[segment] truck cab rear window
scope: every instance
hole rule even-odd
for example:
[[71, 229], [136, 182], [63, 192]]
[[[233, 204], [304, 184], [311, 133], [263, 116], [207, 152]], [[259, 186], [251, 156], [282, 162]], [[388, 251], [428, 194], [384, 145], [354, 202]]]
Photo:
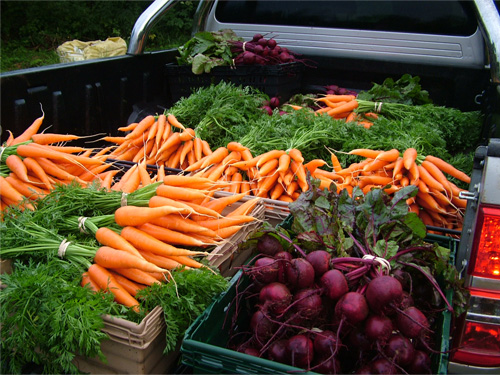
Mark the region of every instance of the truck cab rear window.
[[428, 0], [412, 1], [358, 1], [354, 0], [348, 1], [329, 0], [325, 1], [274, 1], [239, 0], [235, 1], [219, 1], [215, 16], [222, 23], [258, 24], [292, 26], [371, 30], [378, 31], [417, 33], [447, 35], [468, 36], [474, 33], [477, 27], [471, 2], [463, 1], [432, 1]]

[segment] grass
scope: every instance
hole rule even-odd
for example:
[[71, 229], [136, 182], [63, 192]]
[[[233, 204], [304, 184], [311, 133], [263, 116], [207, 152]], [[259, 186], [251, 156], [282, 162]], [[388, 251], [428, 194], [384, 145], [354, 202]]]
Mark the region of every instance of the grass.
[[10, 71], [55, 64], [59, 62], [59, 58], [55, 50], [46, 50], [30, 48], [26, 48], [18, 43], [2, 43], [1, 48], [1, 72], [6, 72]]
[[[0, 60], [1, 64], [0, 71], [2, 73], [22, 69], [58, 64], [60, 61], [55, 49], [47, 49], [26, 47], [18, 42], [12, 43], [2, 42], [0, 49]], [[151, 46], [146, 46], [145, 51], [148, 52], [176, 48], [188, 41], [191, 36], [187, 34], [185, 35], [177, 35], [174, 37], [169, 39], [161, 46], [152, 44]]]

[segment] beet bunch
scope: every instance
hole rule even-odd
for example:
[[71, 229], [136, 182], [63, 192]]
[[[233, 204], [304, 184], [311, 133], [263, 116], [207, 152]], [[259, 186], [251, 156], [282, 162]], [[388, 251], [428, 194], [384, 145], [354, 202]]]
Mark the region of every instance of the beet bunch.
[[[249, 326], [234, 333], [230, 348], [244, 353], [320, 373], [330, 374], [345, 373], [396, 374], [431, 374], [431, 356], [438, 352], [432, 348], [435, 335], [432, 328], [437, 312], [431, 310], [414, 292], [414, 285], [422, 284], [422, 280], [412, 280], [410, 274], [399, 269], [394, 271], [384, 268], [376, 260], [354, 261], [348, 266], [349, 258], [342, 262], [334, 262], [330, 252], [323, 250], [316, 250], [306, 253], [296, 245], [289, 247], [283, 245], [284, 235], [273, 232], [267, 232], [258, 238], [256, 247], [258, 254], [252, 263], [243, 267], [242, 277], [247, 277], [251, 284], [238, 296], [241, 305], [251, 309]], [[363, 270], [363, 277], [350, 278], [350, 271]], [[285, 244], [292, 243], [291, 239], [286, 239]]]

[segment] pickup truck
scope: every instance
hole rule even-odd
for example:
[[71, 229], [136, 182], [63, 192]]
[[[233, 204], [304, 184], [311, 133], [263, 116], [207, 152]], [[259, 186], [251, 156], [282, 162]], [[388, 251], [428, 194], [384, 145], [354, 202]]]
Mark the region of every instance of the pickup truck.
[[[420, 82], [437, 104], [465, 110], [481, 110], [485, 116], [481, 142], [476, 150], [469, 191], [463, 196], [468, 202], [455, 262], [470, 291], [469, 309], [455, 324], [451, 334], [448, 373], [500, 374], [500, 144], [498, 123], [500, 112], [500, 18], [495, 4], [492, 0], [457, 1], [200, 1], [193, 24], [193, 32], [232, 29], [241, 37], [249, 39], [256, 33], [274, 35], [279, 44], [316, 61], [317, 69], [307, 69], [301, 80], [301, 91], [330, 82], [357, 90], [368, 89], [373, 82], [380, 82], [389, 77], [397, 78], [406, 73], [421, 77]], [[48, 66], [5, 73], [0, 76], [2, 126], [18, 135], [38, 115], [42, 104], [47, 124], [52, 124], [52, 131], [80, 134], [112, 133], [119, 127], [152, 113], [158, 113], [173, 104], [165, 66], [176, 61], [176, 49], [144, 53], [144, 47], [150, 30], [178, 1], [155, 0], [138, 19], [132, 31], [127, 54], [123, 56]]]

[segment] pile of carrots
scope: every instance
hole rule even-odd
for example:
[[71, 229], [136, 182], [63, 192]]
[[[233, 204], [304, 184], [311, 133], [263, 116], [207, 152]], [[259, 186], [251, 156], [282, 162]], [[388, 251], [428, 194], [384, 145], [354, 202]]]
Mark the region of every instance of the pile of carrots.
[[323, 160], [312, 161], [305, 165], [313, 177], [318, 178], [325, 187], [335, 182], [338, 191], [346, 188], [350, 193], [356, 185], [366, 193], [373, 188], [383, 188], [387, 193], [391, 194], [410, 184], [418, 186], [418, 194], [407, 201], [410, 210], [418, 214], [425, 225], [456, 230], [461, 230], [467, 201], [459, 197], [460, 192], [465, 191], [452, 182], [448, 177], [453, 177], [468, 184], [470, 183], [470, 177], [440, 158], [430, 155], [422, 156], [413, 148], [408, 148], [402, 153], [396, 149], [385, 151], [381, 150], [363, 149], [350, 150], [349, 154], [363, 157], [364, 159], [357, 163], [353, 163], [345, 168], [341, 166], [335, 153], [331, 152], [333, 170], [324, 170], [319, 167], [326, 164]]
[[[386, 192], [391, 193], [408, 184], [419, 186], [419, 193], [409, 204], [411, 209], [418, 213], [424, 222], [429, 225], [460, 229], [466, 201], [458, 197], [460, 189], [445, 176], [451, 176], [468, 183], [470, 178], [446, 162], [430, 155], [417, 155], [416, 149], [400, 150], [373, 150], [365, 149], [353, 150], [347, 153], [366, 157], [363, 161], [342, 167], [333, 151], [330, 161], [320, 160], [305, 161], [299, 149], [273, 150], [260, 155], [253, 155], [248, 148], [237, 142], [230, 142], [225, 146], [212, 150], [207, 142], [197, 137], [193, 129], [185, 127], [171, 114], [161, 114], [157, 116], [148, 116], [139, 122], [119, 129], [127, 134], [121, 137], [103, 137], [111, 146], [98, 150], [94, 150], [54, 144], [75, 138], [75, 136], [57, 137], [38, 132], [44, 116], [35, 121], [22, 135], [16, 138], [10, 137], [6, 144], [6, 150], [13, 147], [18, 148], [6, 163], [12, 172], [6, 177], [0, 177], [2, 206], [21, 202], [22, 198], [27, 196], [33, 199], [48, 192], [52, 183], [66, 183], [74, 179], [84, 185], [98, 180], [103, 187], [128, 193], [152, 182], [165, 180], [165, 168], [179, 169], [193, 177], [203, 178], [220, 183], [219, 189], [241, 196], [248, 195], [291, 203], [308, 188], [306, 173], [321, 181], [321, 187], [329, 188], [333, 182], [339, 191], [357, 186], [366, 191], [373, 187], [384, 187]], [[354, 95], [326, 95], [317, 100], [325, 104], [321, 111], [348, 121], [354, 116], [357, 102]], [[121, 177], [117, 178], [118, 170], [110, 167], [116, 159], [134, 163]], [[152, 164], [157, 166], [155, 175], [151, 175], [145, 167]], [[35, 161], [41, 168], [35, 167]]]
[[[325, 113], [335, 119], [345, 119], [346, 122], [354, 122], [368, 129], [373, 125], [373, 121], [379, 117], [375, 112], [369, 112], [360, 114], [355, 111], [358, 107], [358, 102], [355, 95], [345, 94], [346, 95], [336, 94], [327, 94], [319, 97], [315, 100], [318, 104], [319, 108], [313, 111], [316, 114], [320, 114]], [[291, 107], [296, 110], [303, 109], [304, 107], [295, 105], [291, 105]]]
[[89, 284], [94, 291], [103, 290], [113, 293], [116, 301], [138, 310], [139, 303], [135, 297], [138, 291], [152, 285], [170, 281], [170, 271], [181, 267], [185, 269], [207, 267], [195, 258], [210, 254], [202, 249], [221, 244], [246, 224], [257, 219], [251, 213], [259, 201], [258, 197], [248, 200], [230, 211], [226, 209], [242, 197], [235, 195], [214, 198], [213, 193], [219, 189], [221, 185], [205, 178], [171, 175], [166, 177], [164, 183], [158, 186], [156, 194], [149, 199], [149, 207], [123, 206], [114, 211], [115, 222], [122, 228], [119, 234], [108, 227], [100, 227], [95, 234], [96, 239], [102, 246], [98, 249], [94, 258], [94, 262], [82, 276], [81, 285]]

